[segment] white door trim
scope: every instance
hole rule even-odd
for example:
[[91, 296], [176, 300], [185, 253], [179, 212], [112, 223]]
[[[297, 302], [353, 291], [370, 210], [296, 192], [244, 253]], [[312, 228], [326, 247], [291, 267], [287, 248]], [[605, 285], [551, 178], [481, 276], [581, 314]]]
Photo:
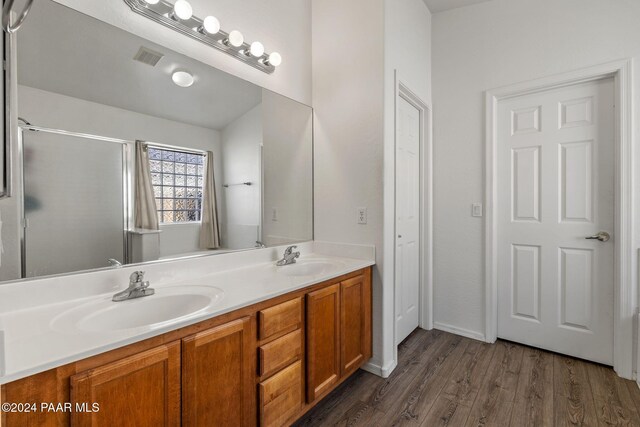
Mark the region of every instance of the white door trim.
[[[433, 329], [433, 311], [432, 307], [433, 295], [433, 270], [432, 227], [433, 185], [432, 162], [433, 155], [432, 138], [432, 108], [422, 100], [396, 74], [395, 106], [394, 160], [394, 233], [391, 237], [395, 243], [396, 231], [395, 226], [395, 219], [396, 215], [395, 208], [396, 199], [395, 190], [395, 149], [398, 137], [398, 113], [399, 105], [398, 100], [400, 96], [419, 111], [420, 115], [420, 230], [420, 280], [419, 327], [428, 330]], [[396, 326], [395, 301], [397, 289], [395, 285], [395, 244], [394, 245], [394, 273], [394, 345], [397, 345], [396, 340], [397, 333]]]
[[633, 278], [632, 261], [633, 252], [632, 247], [633, 226], [632, 217], [633, 201], [632, 138], [633, 134], [632, 119], [632, 59], [626, 59], [583, 69], [486, 91], [485, 100], [486, 139], [485, 144], [485, 200], [486, 208], [485, 231], [485, 331], [487, 342], [495, 342], [497, 338], [497, 299], [498, 289], [497, 270], [498, 266], [497, 251], [497, 167], [497, 107], [500, 100], [613, 76], [615, 83], [615, 198], [616, 202], [615, 211], [614, 320], [614, 369], [622, 377], [632, 379], [633, 371], [633, 320], [636, 307], [636, 295]]

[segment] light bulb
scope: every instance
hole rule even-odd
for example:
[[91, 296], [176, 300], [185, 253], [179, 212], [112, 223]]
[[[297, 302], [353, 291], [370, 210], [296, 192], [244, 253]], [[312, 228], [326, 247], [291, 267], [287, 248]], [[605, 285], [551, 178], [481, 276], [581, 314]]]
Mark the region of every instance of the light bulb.
[[219, 32], [220, 30], [220, 23], [218, 19], [216, 17], [212, 16], [208, 16], [204, 19], [203, 23], [202, 28], [206, 33], [211, 34], [215, 34]]
[[182, 20], [188, 20], [192, 17], [193, 13], [192, 6], [185, 0], [177, 0], [174, 5], [173, 14], [178, 18]]
[[173, 73], [172, 78], [173, 82], [177, 85], [184, 88], [189, 87], [194, 84], [194, 79], [193, 75], [185, 71], [177, 71]]
[[282, 58], [280, 54], [276, 52], [274, 52], [269, 55], [267, 62], [268, 64], [273, 66], [275, 67], [279, 66], [282, 62]]
[[148, 4], [154, 5], [158, 3], [160, 1], [158, 0], [146, 0], [144, 1]]
[[264, 46], [261, 42], [257, 41], [256, 41], [251, 44], [250, 48], [250, 52], [253, 56], [258, 58], [262, 56], [263, 55], [265, 50]]
[[238, 30], [234, 30], [229, 33], [228, 37], [228, 41], [231, 45], [235, 47], [239, 47], [243, 45], [244, 41], [244, 37], [241, 32], [237, 31]]

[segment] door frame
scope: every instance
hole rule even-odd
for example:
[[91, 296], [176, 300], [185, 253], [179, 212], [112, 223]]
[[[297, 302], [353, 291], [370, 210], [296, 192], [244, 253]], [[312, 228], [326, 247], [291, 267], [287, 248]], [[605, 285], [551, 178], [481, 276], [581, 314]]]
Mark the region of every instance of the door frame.
[[[397, 314], [395, 313], [397, 293], [399, 289], [396, 283], [396, 244], [395, 240], [397, 235], [396, 224], [396, 205], [397, 201], [396, 186], [396, 155], [398, 136], [399, 99], [402, 98], [419, 111], [420, 119], [420, 152], [419, 156], [420, 166], [420, 185], [419, 189], [420, 199], [420, 221], [419, 275], [420, 279], [419, 288], [419, 327], [428, 330], [433, 329], [433, 311], [432, 307], [433, 297], [433, 219], [433, 170], [432, 163], [433, 157], [432, 108], [411, 90], [408, 85], [401, 80], [396, 72], [395, 81], [394, 114], [394, 142], [393, 165], [394, 170], [393, 183], [394, 188], [393, 209], [393, 240], [393, 267], [394, 300], [393, 335], [394, 348], [397, 352]], [[397, 361], [397, 353], [393, 356]]]
[[612, 77], [614, 81], [615, 102], [614, 117], [615, 218], [614, 223], [615, 242], [614, 255], [614, 305], [613, 358], [615, 371], [622, 377], [631, 379], [633, 375], [633, 321], [636, 307], [633, 265], [632, 256], [633, 224], [632, 220], [634, 183], [633, 178], [632, 140], [633, 134], [632, 109], [632, 59], [625, 59], [583, 69], [485, 91], [485, 203], [486, 209], [485, 230], [485, 341], [492, 343], [497, 340], [498, 316], [497, 297], [498, 293], [497, 220], [497, 151], [498, 135], [497, 110], [499, 101], [510, 98]]

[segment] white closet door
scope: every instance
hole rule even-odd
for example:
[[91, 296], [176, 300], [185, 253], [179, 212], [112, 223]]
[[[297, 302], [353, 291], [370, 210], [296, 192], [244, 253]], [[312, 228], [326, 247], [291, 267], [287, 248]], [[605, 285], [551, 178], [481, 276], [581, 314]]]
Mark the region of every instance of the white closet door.
[[396, 256], [395, 262], [396, 280], [396, 344], [402, 341], [419, 325], [420, 246], [420, 111], [402, 97], [398, 97], [398, 124], [396, 148]]

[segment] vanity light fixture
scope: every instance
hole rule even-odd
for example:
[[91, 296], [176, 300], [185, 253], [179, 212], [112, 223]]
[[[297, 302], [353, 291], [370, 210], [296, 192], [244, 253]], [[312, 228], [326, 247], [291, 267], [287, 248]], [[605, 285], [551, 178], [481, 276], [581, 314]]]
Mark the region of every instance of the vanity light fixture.
[[251, 44], [249, 53], [255, 57], [259, 58], [263, 56], [265, 51], [264, 45], [260, 42], [256, 41]]
[[189, 20], [193, 16], [193, 12], [192, 7], [188, 1], [184, 0], [177, 0], [174, 5], [173, 10], [170, 16], [174, 19], [179, 19], [185, 21]]
[[210, 34], [212, 35], [217, 34], [220, 30], [220, 22], [216, 17], [212, 16], [207, 16], [203, 21], [203, 25], [197, 29], [202, 33]]
[[219, 20], [213, 16], [206, 16], [203, 20], [193, 15], [193, 8], [187, 0], [177, 0], [173, 3], [167, 0], [123, 0], [133, 11], [154, 21], [226, 53], [257, 69], [269, 74], [273, 73], [276, 67], [282, 63], [282, 56], [276, 52], [266, 53], [263, 44], [259, 42], [247, 43], [240, 31], [234, 30], [228, 33], [221, 29]]
[[175, 84], [181, 87], [186, 88], [192, 86], [194, 82], [194, 76], [188, 72], [184, 71], [177, 71], [172, 74], [172, 79]]
[[280, 65], [282, 61], [282, 59], [281, 55], [277, 52], [274, 52], [269, 55], [267, 61], [266, 59], [265, 63], [273, 66], [276, 67]]
[[234, 30], [229, 33], [228, 38], [224, 40], [224, 43], [228, 46], [230, 45], [236, 47], [241, 47], [244, 43], [244, 37], [240, 31]]

